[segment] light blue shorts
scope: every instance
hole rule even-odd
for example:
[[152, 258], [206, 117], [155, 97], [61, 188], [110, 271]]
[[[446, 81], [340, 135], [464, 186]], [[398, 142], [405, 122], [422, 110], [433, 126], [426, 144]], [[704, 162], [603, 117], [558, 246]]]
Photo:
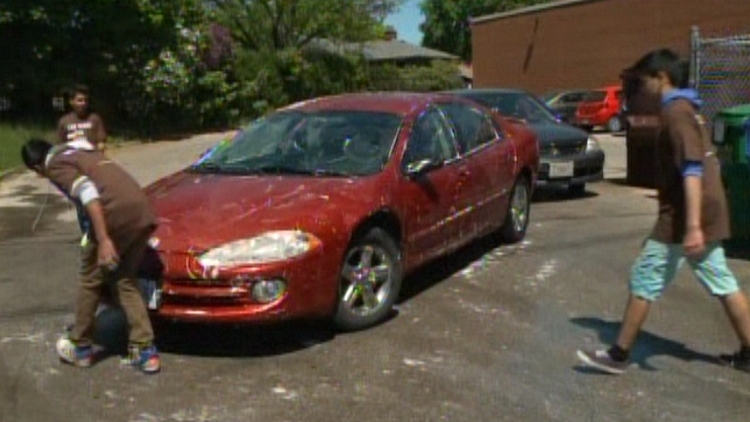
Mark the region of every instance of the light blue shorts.
[[681, 244], [666, 244], [649, 239], [645, 244], [631, 271], [630, 290], [633, 295], [649, 301], [655, 301], [660, 297], [666, 287], [672, 282], [683, 263], [687, 261], [696, 277], [711, 294], [718, 296], [725, 296], [739, 291], [739, 285], [734, 275], [728, 268], [724, 251], [720, 242], [706, 244], [706, 252], [701, 258], [695, 259], [686, 258]]

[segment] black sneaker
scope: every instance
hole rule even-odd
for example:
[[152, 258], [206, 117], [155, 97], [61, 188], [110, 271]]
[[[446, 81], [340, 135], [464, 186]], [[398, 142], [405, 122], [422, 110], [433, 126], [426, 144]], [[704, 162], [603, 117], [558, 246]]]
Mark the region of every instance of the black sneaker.
[[629, 365], [630, 364], [628, 360], [622, 361], [615, 361], [610, 355], [607, 350], [583, 351], [578, 349], [577, 356], [584, 364], [588, 366], [610, 374], [618, 375], [623, 374]]
[[733, 354], [723, 354], [719, 356], [719, 360], [722, 365], [728, 366], [741, 371], [750, 372], [750, 353], [746, 350], [741, 350]]

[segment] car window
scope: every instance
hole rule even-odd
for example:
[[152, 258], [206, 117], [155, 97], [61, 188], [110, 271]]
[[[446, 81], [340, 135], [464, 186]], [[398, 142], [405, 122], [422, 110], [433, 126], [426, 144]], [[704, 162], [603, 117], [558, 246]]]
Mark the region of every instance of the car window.
[[584, 97], [585, 93], [576, 92], [574, 93], [570, 93], [565, 95], [563, 98], [562, 102], [570, 104], [574, 103], [578, 103], [582, 101]]
[[460, 151], [466, 153], [497, 139], [497, 134], [491, 121], [485, 113], [478, 109], [462, 103], [445, 103], [438, 106], [445, 114], [457, 132], [457, 139]]
[[513, 92], [485, 93], [477, 93], [463, 94], [468, 98], [488, 107], [504, 116], [516, 118], [525, 120], [531, 123], [536, 123], [556, 120], [554, 114], [549, 110], [545, 104], [529, 94]]
[[413, 164], [425, 160], [430, 160], [436, 163], [441, 163], [456, 157], [457, 153], [453, 136], [449, 127], [443, 118], [441, 112], [436, 109], [429, 109], [418, 118], [412, 129], [408, 143], [404, 159], [404, 165]]
[[593, 91], [589, 93], [588, 93], [585, 100], [589, 102], [602, 102], [605, 100], [607, 93], [606, 91]]

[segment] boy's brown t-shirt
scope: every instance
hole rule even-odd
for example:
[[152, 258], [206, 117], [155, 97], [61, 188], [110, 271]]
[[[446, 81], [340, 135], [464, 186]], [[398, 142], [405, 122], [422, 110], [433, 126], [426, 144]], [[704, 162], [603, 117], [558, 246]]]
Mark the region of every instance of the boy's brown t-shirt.
[[91, 181], [97, 189], [104, 214], [108, 233], [116, 244], [125, 245], [148, 230], [156, 229], [157, 221], [148, 199], [137, 181], [120, 166], [108, 158], [100, 151], [93, 151], [70, 148], [64, 148], [49, 159], [46, 167], [50, 180], [71, 196], [78, 185], [87, 179]]
[[685, 99], [676, 99], [662, 110], [661, 119], [662, 125], [657, 147], [659, 215], [652, 234], [652, 239], [669, 244], [681, 244], [686, 233], [686, 205], [684, 183], [682, 172], [685, 161], [702, 162], [703, 169], [702, 178], [701, 225], [706, 243], [730, 238], [730, 232], [727, 202], [721, 178], [720, 164], [707, 132], [703, 119], [691, 102]]
[[95, 145], [105, 141], [107, 136], [102, 119], [95, 113], [91, 113], [85, 118], [80, 118], [76, 113], [72, 112], [63, 116], [58, 123], [58, 138], [60, 143], [65, 143], [77, 140], [82, 137], [86, 138], [91, 144]]

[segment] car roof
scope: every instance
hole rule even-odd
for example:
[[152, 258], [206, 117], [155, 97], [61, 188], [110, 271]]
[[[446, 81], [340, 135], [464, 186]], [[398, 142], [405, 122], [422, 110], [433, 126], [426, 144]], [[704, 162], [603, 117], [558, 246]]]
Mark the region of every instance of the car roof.
[[523, 90], [518, 89], [504, 88], [474, 88], [472, 89], [464, 89], [448, 91], [445, 93], [462, 95], [463, 94], [521, 94], [530, 95], [529, 93]]
[[443, 93], [390, 92], [380, 92], [378, 93], [353, 93], [321, 97], [296, 103], [283, 108], [280, 110], [298, 110], [308, 112], [342, 110], [350, 110], [391, 113], [401, 115], [406, 115], [430, 103], [443, 99], [447, 99], [451, 97]]
[[610, 85], [592, 90], [593, 91], [600, 91], [598, 92], [605, 91], [617, 91], [622, 90], [622, 86], [618, 85]]

